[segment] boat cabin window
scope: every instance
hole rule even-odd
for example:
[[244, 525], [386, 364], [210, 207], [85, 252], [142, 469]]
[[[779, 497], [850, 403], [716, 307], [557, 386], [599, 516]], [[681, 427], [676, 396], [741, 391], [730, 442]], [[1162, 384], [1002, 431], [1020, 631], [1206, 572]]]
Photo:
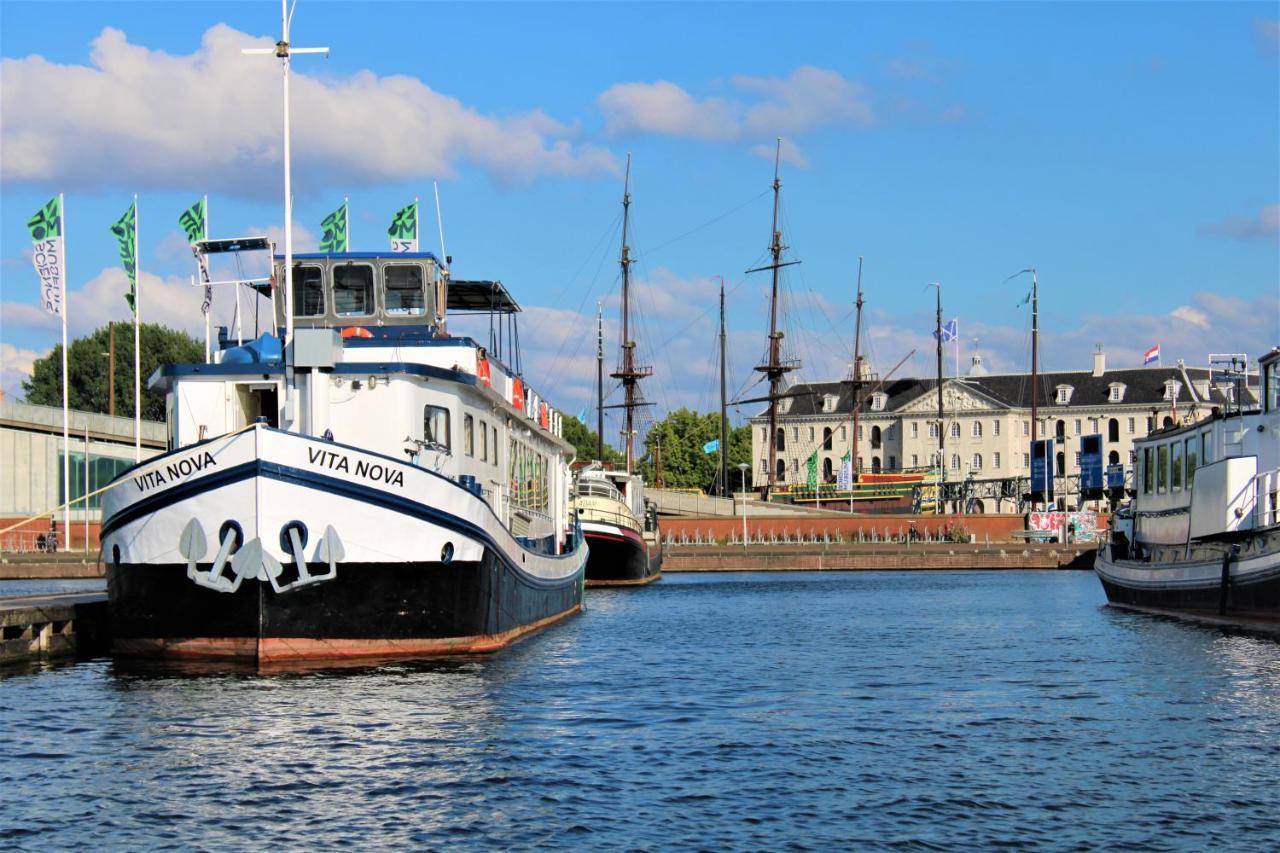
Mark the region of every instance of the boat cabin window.
[[479, 421], [479, 427], [480, 457], [483, 462], [489, 462], [488, 439], [488, 427], [485, 421]]
[[365, 264], [346, 264], [333, 267], [333, 283], [334, 313], [339, 316], [367, 316], [373, 314], [375, 308], [373, 278], [373, 267]]
[[1169, 445], [1163, 444], [1157, 448], [1157, 473], [1156, 484], [1158, 493], [1163, 493], [1167, 491], [1169, 487]]
[[429, 444], [437, 446], [447, 450], [450, 446], [450, 419], [448, 409], [439, 406], [427, 405], [424, 409], [424, 441]]
[[324, 315], [325, 309], [323, 279], [323, 269], [318, 266], [307, 265], [294, 267], [292, 279], [294, 312], [294, 317], [319, 317]]
[[1171, 447], [1171, 479], [1170, 477], [1171, 490], [1176, 491], [1180, 491], [1182, 487], [1183, 471], [1183, 446], [1181, 442], [1175, 442]]
[[1152, 494], [1155, 490], [1155, 477], [1154, 454], [1153, 448], [1147, 447], [1143, 449], [1142, 460], [1143, 490], [1143, 494]]
[[426, 302], [422, 266], [406, 264], [388, 264], [384, 269], [384, 307], [388, 316], [421, 316], [426, 314]]
[[1197, 440], [1194, 436], [1185, 440], [1186, 487], [1190, 489], [1194, 484], [1195, 471], [1197, 466]]
[[1264, 389], [1263, 397], [1264, 401], [1264, 412], [1270, 412], [1280, 410], [1280, 359], [1276, 359], [1266, 365], [1263, 377]]
[[464, 414], [463, 428], [464, 434], [463, 438], [464, 444], [464, 453], [468, 456], [475, 456], [474, 450], [475, 446], [474, 437], [474, 421], [473, 416], [469, 414]]

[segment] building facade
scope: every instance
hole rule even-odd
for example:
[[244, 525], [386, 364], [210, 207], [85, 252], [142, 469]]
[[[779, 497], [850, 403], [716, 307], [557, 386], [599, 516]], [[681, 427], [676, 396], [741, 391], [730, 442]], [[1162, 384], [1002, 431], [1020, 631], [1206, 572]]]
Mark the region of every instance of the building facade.
[[[980, 481], [1030, 476], [1031, 404], [1033, 390], [1029, 374], [987, 374], [976, 356], [966, 376], [942, 380], [943, 416], [939, 423], [937, 379], [900, 379], [864, 385], [855, 441], [850, 383], [842, 381], [795, 385], [780, 403], [779, 427], [773, 438], [777, 450], [776, 485], [806, 484], [809, 460], [816, 451], [818, 482], [834, 483], [844, 457], [856, 457], [859, 472], [929, 471], [941, 464], [949, 481], [972, 477]], [[1131, 472], [1133, 441], [1162, 426], [1208, 417], [1214, 408], [1235, 407], [1238, 394], [1246, 408], [1255, 404], [1256, 387], [1229, 381], [1207, 369], [1181, 366], [1107, 370], [1104, 353], [1097, 352], [1092, 370], [1039, 374], [1036, 384], [1037, 438], [1055, 438], [1055, 472], [1069, 476], [1080, 472], [1080, 438], [1089, 435], [1101, 436], [1104, 464], [1120, 464]], [[768, 410], [751, 418], [754, 483], [762, 486], [768, 478]]]

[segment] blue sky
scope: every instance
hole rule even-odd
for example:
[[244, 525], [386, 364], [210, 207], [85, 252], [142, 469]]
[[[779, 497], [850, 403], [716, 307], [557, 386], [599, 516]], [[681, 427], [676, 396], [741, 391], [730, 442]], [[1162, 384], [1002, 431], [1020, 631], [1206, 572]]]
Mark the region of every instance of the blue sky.
[[[1274, 3], [725, 4], [721, 3], [353, 3], [299, 2], [292, 42], [331, 47], [331, 57], [295, 59], [295, 229], [300, 249], [315, 247], [321, 219], [349, 195], [354, 249], [381, 248], [392, 213], [416, 195], [424, 200], [424, 247], [438, 248], [430, 201], [439, 180], [448, 249], [459, 277], [502, 278], [527, 309], [523, 329], [527, 373], [551, 401], [576, 412], [591, 391], [595, 301], [605, 299], [611, 363], [616, 356], [617, 247], [623, 162], [631, 152], [641, 356], [656, 367], [645, 392], [659, 407], [713, 408], [716, 275], [730, 285], [731, 390], [744, 387], [764, 350], [766, 278], [742, 273], [760, 261], [768, 244], [773, 143], [783, 137], [783, 229], [798, 265], [787, 270], [787, 344], [805, 363], [802, 379], [839, 379], [851, 357], [853, 287], [858, 255], [864, 256], [868, 350], [881, 371], [916, 349], [898, 375], [931, 373], [932, 281], [942, 282], [945, 315], [960, 317], [963, 362], [976, 350], [994, 371], [1027, 370], [1029, 313], [1016, 306], [1027, 287], [1002, 279], [1027, 265], [1040, 269], [1043, 361], [1051, 369], [1085, 369], [1098, 342], [1113, 366], [1136, 366], [1141, 350], [1159, 342], [1165, 359], [1204, 365], [1208, 352], [1243, 351], [1255, 357], [1280, 341], [1280, 24]], [[139, 193], [144, 317], [199, 331], [203, 326], [176, 217], [206, 192], [215, 236], [280, 231], [279, 84], [273, 61], [239, 56], [239, 48], [277, 38], [280, 8], [274, 3], [0, 2], [3, 113], [0, 129], [0, 386], [13, 395], [32, 360], [57, 342], [58, 326], [38, 310], [26, 218], [54, 193], [66, 192], [72, 335], [128, 316], [110, 225]]]

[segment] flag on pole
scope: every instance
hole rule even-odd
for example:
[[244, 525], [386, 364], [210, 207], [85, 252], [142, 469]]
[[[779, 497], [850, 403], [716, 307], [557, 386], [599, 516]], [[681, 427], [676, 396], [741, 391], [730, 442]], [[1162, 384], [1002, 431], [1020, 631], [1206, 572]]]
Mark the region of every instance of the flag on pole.
[[1031, 300], [1032, 292], [1029, 290], [1023, 300], [1022, 300], [1014, 307], [1020, 307], [1029, 303]]
[[417, 234], [418, 214], [418, 202], [416, 201], [404, 207], [396, 213], [388, 230], [392, 251], [398, 253], [418, 251], [418, 238]]
[[[954, 318], [941, 327], [941, 340], [943, 343], [953, 341], [958, 338], [958, 318]], [[937, 337], [937, 332], [935, 331], [934, 336]]]
[[[186, 234], [189, 244], [193, 245], [207, 236], [206, 217], [206, 200], [202, 198], [181, 215], [179, 221], [180, 226]], [[213, 294], [206, 274], [206, 281], [201, 308], [203, 314], [208, 315], [211, 309]]]
[[33, 241], [33, 264], [40, 280], [42, 305], [47, 312], [55, 316], [61, 316], [63, 312], [64, 280], [64, 251], [62, 235], [62, 211], [59, 197], [54, 197], [30, 218], [27, 224]]
[[189, 244], [194, 244], [205, 237], [205, 220], [206, 216], [205, 201], [201, 199], [181, 215], [179, 223], [187, 236]]
[[111, 226], [110, 231], [117, 238], [122, 264], [129, 279], [130, 287], [124, 298], [132, 310], [136, 315], [137, 267], [136, 242], [136, 228], [137, 206], [135, 200], [115, 224]]
[[1160, 358], [1160, 349], [1159, 345], [1155, 345], [1144, 352], [1143, 359], [1143, 366], [1159, 362]]
[[818, 451], [815, 450], [808, 459], [806, 463], [807, 473], [807, 486], [811, 489], [816, 489], [818, 484], [817, 476], [818, 462]]
[[577, 419], [581, 424], [586, 425], [587, 406], [584, 406], [577, 415]]
[[345, 200], [342, 205], [323, 220], [321, 224], [323, 232], [319, 247], [320, 252], [333, 253], [348, 252], [348, 237], [347, 204]]
[[837, 487], [842, 490], [850, 489], [852, 485], [852, 472], [851, 451], [847, 451], [842, 458], [840, 468], [837, 477]]
[[703, 451], [708, 454], [717, 452], [720, 445], [719, 439], [715, 439], [708, 442], [703, 445]]

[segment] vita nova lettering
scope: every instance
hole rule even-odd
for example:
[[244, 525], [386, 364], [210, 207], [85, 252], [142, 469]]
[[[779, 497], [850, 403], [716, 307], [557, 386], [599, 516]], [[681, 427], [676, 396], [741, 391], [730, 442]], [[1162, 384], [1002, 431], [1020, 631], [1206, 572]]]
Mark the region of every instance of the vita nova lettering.
[[352, 473], [356, 476], [392, 486], [403, 486], [403, 472], [381, 463], [357, 459], [354, 464], [354, 469], [347, 455], [322, 448], [312, 447], [308, 449], [309, 461], [312, 465], [346, 473]]
[[169, 463], [162, 468], [144, 472], [132, 478], [139, 490], [144, 492], [172, 481], [177, 481], [197, 472], [217, 466], [217, 462], [210, 452], [206, 451], [201, 454], [192, 455]]

